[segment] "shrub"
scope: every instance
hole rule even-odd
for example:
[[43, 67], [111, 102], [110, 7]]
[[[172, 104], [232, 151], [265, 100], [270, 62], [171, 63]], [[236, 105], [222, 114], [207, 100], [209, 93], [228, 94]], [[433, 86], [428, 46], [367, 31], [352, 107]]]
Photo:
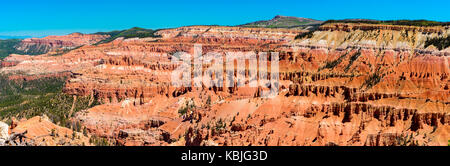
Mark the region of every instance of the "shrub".
[[181, 116], [187, 113], [187, 112], [189, 108], [186, 106], [187, 107], [183, 107], [178, 110], [178, 112]]
[[440, 50], [444, 49], [450, 46], [450, 36], [446, 36], [448, 37], [443, 37], [431, 38], [427, 39], [425, 43], [425, 47], [427, 47], [431, 45], [432, 45], [439, 49]]
[[345, 69], [344, 71], [347, 72], [348, 71], [355, 60], [358, 59], [358, 58], [361, 54], [359, 51], [357, 52], [353, 55], [350, 57], [349, 63]]
[[300, 34], [295, 37], [295, 39], [309, 38], [313, 38], [312, 37], [314, 33], [314, 31], [308, 31], [310, 32], [302, 33]]
[[382, 76], [380, 76], [378, 72], [376, 72], [371, 75], [370, 76], [364, 83], [363, 86], [366, 86], [367, 88], [368, 89], [372, 87], [381, 81]]
[[336, 66], [341, 63], [343, 59], [347, 56], [347, 53], [341, 56], [337, 59], [333, 61], [327, 62], [324, 67], [319, 68], [319, 71], [323, 69], [328, 69], [326, 68], [332, 69]]
[[208, 97], [206, 101], [206, 103], [209, 107], [211, 104], [211, 96], [209, 94]]
[[89, 141], [90, 143], [95, 145], [96, 146], [114, 146], [115, 144], [109, 140], [110, 139], [95, 136], [91, 136]]

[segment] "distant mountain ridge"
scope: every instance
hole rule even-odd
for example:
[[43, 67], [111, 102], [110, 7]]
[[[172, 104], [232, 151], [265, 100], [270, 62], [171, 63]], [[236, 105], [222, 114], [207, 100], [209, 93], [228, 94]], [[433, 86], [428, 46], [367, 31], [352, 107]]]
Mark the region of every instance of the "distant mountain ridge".
[[342, 19], [340, 20], [328, 20], [324, 22], [323, 23], [323, 24], [336, 23], [356, 23], [375, 24], [395, 25], [417, 26], [421, 26], [423, 27], [430, 26], [449, 26], [450, 24], [450, 22], [443, 22], [427, 20], [383, 20], [363, 19]]
[[[449, 26], [450, 22], [442, 22], [426, 20], [384, 20], [362, 19], [352, 19], [330, 20], [322, 21], [303, 17], [285, 16], [278, 15], [269, 20], [263, 20], [240, 25], [236, 27], [263, 28], [275, 28], [298, 29], [308, 30], [311, 32], [299, 34], [296, 39], [307, 37], [311, 37], [315, 30], [317, 30], [322, 25], [334, 23], [350, 23], [377, 24], [392, 25], [425, 26]], [[78, 46], [86, 44], [86, 43], [73, 45], [67, 44], [71, 40], [63, 42], [58, 40], [54, 40], [58, 42], [45, 41], [44, 37], [49, 38], [58, 38], [61, 36], [46, 36], [40, 37], [22, 36], [0, 35], [0, 59], [4, 58], [11, 54], [21, 54], [36, 55], [46, 53], [51, 50], [48, 42], [59, 47], [74, 49]], [[99, 32], [86, 35], [99, 35], [110, 36], [108, 37], [101, 37], [101, 40], [94, 40], [87, 43], [91, 44], [107, 43], [122, 37], [126, 39], [131, 38], [161, 37], [154, 32], [160, 31], [158, 30], [148, 29], [136, 27], [128, 29], [105, 32]], [[427, 41], [426, 46], [431, 45], [435, 45], [440, 50], [448, 47], [449, 40], [448, 36], [443, 38], [431, 38]], [[83, 36], [83, 34], [81, 33], [76, 32], [65, 36]], [[34, 44], [29, 42], [32, 40], [42, 44]]]
[[273, 19], [269, 20], [258, 21], [245, 24], [239, 26], [244, 27], [248, 27], [269, 28], [299, 28], [303, 29], [311, 26], [313, 26], [311, 27], [318, 26], [323, 23], [323, 21], [300, 17], [286, 16], [276, 15]]
[[16, 36], [4, 35], [0, 35], [0, 40], [11, 39], [19, 39], [32, 38], [32, 36]]
[[92, 34], [101, 35], [109, 35], [110, 37], [99, 42], [96, 44], [102, 43], [106, 43], [114, 40], [118, 38], [122, 37], [126, 39], [129, 38], [136, 38], [154, 37], [158, 37], [158, 36], [154, 34], [157, 30], [147, 29], [136, 27], [132, 27], [134, 28], [124, 30], [107, 32], [100, 32], [94, 33]]

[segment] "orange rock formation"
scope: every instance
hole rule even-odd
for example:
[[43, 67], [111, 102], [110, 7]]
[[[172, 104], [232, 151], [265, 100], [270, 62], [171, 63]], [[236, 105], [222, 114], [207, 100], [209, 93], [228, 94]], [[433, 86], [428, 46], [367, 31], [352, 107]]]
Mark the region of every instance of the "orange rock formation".
[[39, 50], [39, 52], [44, 52], [44, 53], [58, 49], [71, 49], [80, 46], [84, 45], [88, 45], [96, 43], [109, 37], [108, 35], [80, 34], [82, 33], [73, 33], [68, 35], [62, 36], [49, 36], [42, 38], [32, 38], [24, 39], [17, 47], [16, 45], [16, 49], [21, 51], [28, 52], [32, 49], [35, 50]]
[[[423, 43], [427, 36], [449, 35], [448, 27], [422, 28], [413, 32], [405, 32], [412, 27], [341, 24], [326, 24], [310, 38], [294, 40], [295, 36], [305, 31], [274, 29], [207, 26], [194, 26], [163, 30], [157, 32], [163, 37], [155, 40], [141, 39], [118, 39], [112, 42], [93, 46], [85, 46], [58, 57], [43, 55], [34, 57], [15, 55], [6, 58], [1, 73], [41, 76], [59, 73], [71, 73], [64, 89], [65, 93], [83, 96], [92, 95], [104, 104], [77, 113], [73, 120], [82, 123], [91, 134], [116, 140], [118, 144], [127, 145], [311, 145], [447, 145], [450, 135], [450, 80], [449, 51], [425, 50]], [[193, 54], [194, 44], [202, 44], [202, 52], [216, 51], [222, 53], [230, 51], [279, 52], [280, 92], [274, 99], [258, 98], [261, 88], [241, 87], [226, 88], [186, 87], [172, 87], [170, 73], [178, 66], [171, 63], [171, 55], [179, 50]]]

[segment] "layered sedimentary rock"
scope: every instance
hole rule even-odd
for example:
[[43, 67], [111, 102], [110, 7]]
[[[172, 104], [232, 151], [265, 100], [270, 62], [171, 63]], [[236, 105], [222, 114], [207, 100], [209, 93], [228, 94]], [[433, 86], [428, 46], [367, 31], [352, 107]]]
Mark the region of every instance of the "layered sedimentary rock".
[[283, 29], [255, 28], [231, 27], [217, 26], [190, 26], [186, 27], [182, 27], [174, 29], [161, 30], [156, 33], [164, 38], [184, 37], [193, 38], [198, 38], [198, 40], [208, 40], [219, 41], [219, 40], [236, 42], [237, 43], [241, 41], [263, 42], [277, 42], [292, 41], [299, 33], [308, 32], [305, 30]]
[[417, 26], [397, 25], [372, 24], [362, 23], [330, 23], [319, 27], [319, 30], [324, 31], [329, 31], [327, 30], [335, 31], [333, 30], [340, 31], [351, 31], [358, 30], [369, 31], [373, 30], [377, 31], [381, 30], [400, 31], [409, 31], [427, 33], [443, 33], [448, 30], [448, 27], [436, 26], [427, 26], [421, 27]]
[[42, 38], [30, 38], [22, 40], [20, 44], [14, 47], [18, 50], [30, 54], [41, 54], [45, 53], [59, 49], [70, 49], [84, 45], [88, 45], [96, 43], [109, 37], [108, 35], [83, 34], [79, 33], [73, 33], [68, 35], [62, 36], [49, 36]]
[[[63, 90], [68, 94], [94, 97], [103, 104], [77, 113], [72, 120], [81, 123], [90, 134], [111, 139], [122, 145], [348, 145], [446, 145], [450, 137], [449, 49], [440, 51], [423, 47], [427, 37], [448, 36], [448, 27], [434, 27], [422, 28], [403, 26], [336, 24], [325, 24], [309, 38], [295, 39], [296, 35], [305, 31], [274, 29], [207, 26], [194, 26], [163, 30], [156, 32], [163, 37], [159, 39], [118, 39], [112, 42], [93, 46], [85, 46], [58, 57], [46, 55], [37, 56], [13, 55], [5, 59], [3, 63], [12, 63], [0, 69], [1, 73], [19, 77], [32, 75], [38, 77], [54, 74], [71, 73]], [[171, 74], [180, 64], [171, 63], [173, 52], [182, 51], [193, 54], [194, 46], [200, 44], [203, 53], [214, 52], [222, 53], [231, 52], [279, 52], [279, 91], [276, 98], [260, 98], [261, 87], [249, 87], [247, 81], [243, 87], [173, 87]], [[208, 64], [201, 69], [209, 69]]]
[[441, 36], [447, 37], [450, 32], [449, 27], [441, 27], [443, 26], [431, 27], [403, 26], [389, 25], [363, 24], [327, 24], [318, 28], [322, 30], [315, 31], [313, 36], [310, 38], [295, 42], [299, 46], [306, 46], [320, 48], [345, 49], [352, 48], [364, 48], [383, 49], [400, 51], [413, 51], [421, 53], [434, 53], [449, 55], [448, 52], [440, 52], [436, 50], [424, 48], [425, 41], [429, 38]]

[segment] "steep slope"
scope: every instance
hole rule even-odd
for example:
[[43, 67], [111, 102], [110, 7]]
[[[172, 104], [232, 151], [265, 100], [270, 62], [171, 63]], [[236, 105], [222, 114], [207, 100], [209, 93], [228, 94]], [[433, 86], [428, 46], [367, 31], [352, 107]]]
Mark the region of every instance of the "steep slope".
[[317, 31], [313, 32], [309, 35], [303, 37], [295, 43], [304, 44], [319, 45], [328, 48], [341, 48], [345, 49], [349, 47], [365, 47], [387, 49], [425, 49], [426, 41], [431, 38], [442, 37], [447, 37], [450, 33], [449, 27], [439, 26], [431, 26], [421, 27], [417, 26], [397, 25], [371, 24], [361, 23], [329, 23], [319, 27]]
[[438, 49], [441, 50], [445, 49], [449, 47], [450, 47], [450, 36], [446, 36], [448, 37], [442, 37], [428, 38], [425, 43], [425, 46], [423, 47], [427, 47], [432, 45]]

